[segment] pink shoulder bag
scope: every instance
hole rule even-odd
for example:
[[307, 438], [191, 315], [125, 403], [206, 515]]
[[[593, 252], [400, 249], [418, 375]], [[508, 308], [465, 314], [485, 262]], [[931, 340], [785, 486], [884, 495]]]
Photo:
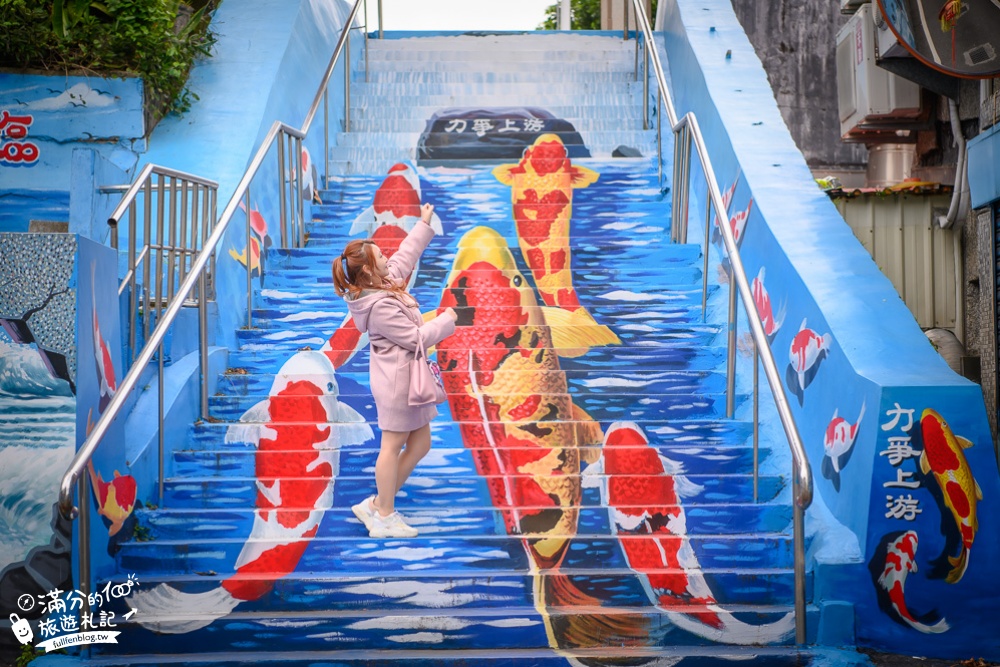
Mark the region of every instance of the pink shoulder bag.
[[421, 406], [429, 404], [440, 404], [446, 400], [440, 368], [437, 363], [427, 358], [426, 351], [420, 331], [418, 327], [418, 338], [414, 358], [409, 363], [410, 376], [408, 396], [408, 402], [410, 406]]

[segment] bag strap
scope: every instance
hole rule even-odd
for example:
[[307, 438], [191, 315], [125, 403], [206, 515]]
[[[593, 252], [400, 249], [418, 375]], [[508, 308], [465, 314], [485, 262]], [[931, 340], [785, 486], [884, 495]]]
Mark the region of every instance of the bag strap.
[[426, 361], [426, 348], [425, 348], [421, 331], [419, 327], [417, 327], [417, 346], [415, 352], [415, 359], [419, 359], [422, 358]]

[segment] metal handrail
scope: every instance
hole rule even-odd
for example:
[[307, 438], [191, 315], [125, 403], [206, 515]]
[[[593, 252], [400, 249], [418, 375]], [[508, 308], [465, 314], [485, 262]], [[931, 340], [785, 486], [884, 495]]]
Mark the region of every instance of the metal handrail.
[[[730, 299], [727, 402], [727, 414], [731, 417], [733, 412], [735, 364], [735, 311], [736, 293], [731, 286], [735, 284], [744, 306], [754, 343], [755, 473], [756, 469], [756, 398], [757, 358], [759, 354], [793, 458], [793, 511], [796, 640], [800, 645], [806, 642], [804, 519], [804, 511], [812, 503], [813, 489], [811, 468], [784, 389], [779, 371], [756, 308], [749, 305], [754, 303], [751, 289], [730, 225], [726, 223], [719, 226], [730, 265]], [[668, 119], [675, 136], [675, 178], [673, 189], [675, 223], [680, 213], [682, 229], [677, 230], [676, 240], [686, 243], [687, 201], [688, 180], [690, 176], [690, 146], [692, 141], [699, 157], [709, 196], [706, 235], [709, 227], [713, 206], [719, 219], [729, 217], [696, 116], [691, 111], [678, 121], [648, 20], [639, 0], [632, 0], [633, 11], [645, 42], [646, 67], [651, 59], [658, 87], [658, 102], [664, 101]], [[703, 252], [708, 253], [707, 241]], [[642, 104], [649, 104], [645, 97]]]
[[[60, 513], [70, 521], [80, 514], [80, 585], [83, 592], [89, 592], [90, 563], [88, 483], [83, 471], [132, 392], [139, 383], [143, 371], [160, 348], [169, 328], [173, 324], [185, 302], [198, 282], [201, 295], [206, 293], [206, 268], [220, 244], [240, 203], [249, 200], [250, 185], [274, 144], [278, 147], [280, 202], [282, 242], [286, 242], [285, 229], [286, 204], [284, 190], [286, 184], [284, 155], [286, 140], [294, 144], [294, 165], [298, 160], [305, 131], [294, 128], [275, 120], [203, 246], [147, 341], [109, 403], [78, 450], [61, 480], [58, 503]], [[360, 7], [365, 0], [356, 0], [345, 23], [337, 47], [320, 85], [316, 99], [324, 99], [337, 60]], [[201, 407], [203, 416], [207, 416], [207, 312], [203, 298], [200, 304], [200, 345], [202, 362]], [[286, 179], [298, 196], [298, 219], [295, 224], [295, 244], [301, 243], [304, 235], [301, 188], [293, 179]], [[163, 493], [163, 455], [161, 439], [159, 482], [161, 500]], [[140, 172], [140, 184], [133, 184], [129, 191], [142, 189], [141, 180], [152, 171], [148, 166]], [[163, 355], [159, 354], [160, 384], [159, 401], [163, 402], [162, 369]], [[78, 507], [74, 506], [73, 491], [78, 479]], [[311, 109], [307, 121], [311, 122], [315, 109]], [[249, 228], [250, 210], [247, 206], [247, 223]], [[351, 78], [348, 67], [344, 78]]]

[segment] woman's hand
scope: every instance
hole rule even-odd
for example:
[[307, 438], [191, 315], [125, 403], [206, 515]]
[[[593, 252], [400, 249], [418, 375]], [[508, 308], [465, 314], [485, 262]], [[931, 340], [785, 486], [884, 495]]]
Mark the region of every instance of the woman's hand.
[[456, 311], [453, 308], [449, 307], [445, 309], [444, 313], [452, 318], [453, 322], [457, 322], [458, 316]]
[[429, 225], [430, 224], [432, 215], [434, 210], [434, 206], [430, 203], [426, 203], [421, 206], [421, 220], [425, 223]]

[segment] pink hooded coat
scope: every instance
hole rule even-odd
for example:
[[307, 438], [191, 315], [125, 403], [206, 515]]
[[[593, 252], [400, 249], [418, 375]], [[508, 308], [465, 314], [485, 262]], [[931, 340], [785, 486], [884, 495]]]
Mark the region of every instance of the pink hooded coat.
[[[370, 383], [377, 410], [379, 429], [400, 432], [413, 431], [430, 422], [438, 413], [434, 404], [413, 407], [408, 404], [409, 374], [409, 362], [414, 358], [419, 328], [425, 347], [429, 348], [453, 333], [456, 327], [450, 316], [442, 314], [425, 324], [417, 301], [410, 296], [407, 303], [390, 292], [378, 290], [365, 290], [358, 298], [347, 301], [348, 308], [359, 331], [369, 335], [370, 347]], [[433, 228], [420, 221], [413, 228], [387, 263], [388, 279], [402, 284], [413, 270], [418, 259], [434, 235]]]

